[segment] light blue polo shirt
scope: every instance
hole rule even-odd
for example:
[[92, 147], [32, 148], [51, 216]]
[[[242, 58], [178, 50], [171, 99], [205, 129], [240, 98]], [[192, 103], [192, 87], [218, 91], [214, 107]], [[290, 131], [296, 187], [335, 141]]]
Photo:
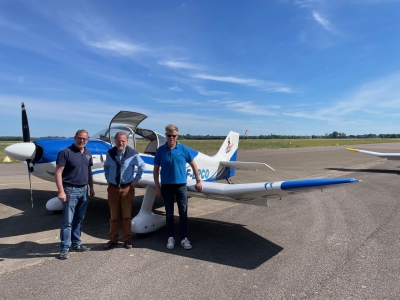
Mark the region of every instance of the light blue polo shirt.
[[170, 149], [166, 143], [158, 148], [155, 155], [154, 162], [155, 165], [159, 165], [161, 168], [160, 174], [161, 176], [161, 184], [186, 184], [187, 178], [186, 163], [192, 162], [194, 158], [186, 146], [177, 142], [175, 148]]

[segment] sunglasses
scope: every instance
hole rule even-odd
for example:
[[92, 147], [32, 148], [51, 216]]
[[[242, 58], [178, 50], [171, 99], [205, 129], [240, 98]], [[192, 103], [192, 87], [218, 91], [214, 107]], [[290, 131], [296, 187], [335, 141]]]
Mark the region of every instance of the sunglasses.
[[172, 138], [170, 137], [176, 138], [177, 136], [178, 135], [167, 134], [167, 137]]

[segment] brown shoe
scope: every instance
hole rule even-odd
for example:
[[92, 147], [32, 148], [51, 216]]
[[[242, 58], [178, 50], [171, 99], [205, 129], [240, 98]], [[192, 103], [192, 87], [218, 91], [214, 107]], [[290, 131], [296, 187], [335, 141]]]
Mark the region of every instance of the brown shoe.
[[111, 240], [107, 242], [103, 247], [104, 250], [108, 250], [112, 248], [119, 243], [117, 242], [112, 242]]
[[131, 240], [126, 240], [124, 243], [124, 247], [127, 249], [131, 249], [132, 248], [132, 244]]

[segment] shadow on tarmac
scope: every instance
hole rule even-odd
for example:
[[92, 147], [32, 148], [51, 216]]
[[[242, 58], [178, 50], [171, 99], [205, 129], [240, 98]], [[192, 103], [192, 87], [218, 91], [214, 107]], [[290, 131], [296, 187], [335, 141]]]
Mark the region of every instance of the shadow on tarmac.
[[347, 172], [359, 172], [370, 173], [374, 173], [391, 174], [400, 175], [400, 170], [393, 170], [375, 169], [357, 169], [339, 168], [326, 168], [326, 170], [338, 171]]
[[[234, 267], [251, 270], [258, 267], [279, 253], [283, 248], [258, 235], [247, 229], [242, 224], [229, 223], [200, 218], [189, 218], [189, 231], [193, 249], [187, 251], [181, 247], [177, 239], [175, 249], [170, 250], [166, 249], [166, 240], [165, 227], [147, 235], [134, 235], [132, 239], [134, 248], [143, 248]], [[54, 191], [34, 190], [34, 208], [31, 207], [29, 190], [21, 189], [6, 189], [0, 191], [0, 203], [8, 207], [22, 211], [9, 217], [0, 219], [0, 238], [11, 237], [60, 229], [61, 213], [56, 214], [46, 210], [45, 205], [48, 200], [54, 196]], [[54, 238], [57, 242], [44, 244], [31, 241], [26, 241], [15, 244], [0, 244], [1, 257], [8, 259], [19, 258], [58, 257], [59, 251], [59, 241], [55, 235]], [[109, 218], [109, 210], [107, 200], [99, 198], [91, 198], [83, 225], [83, 233], [104, 240], [108, 240]], [[134, 202], [131, 216], [135, 216], [139, 212], [143, 198], [143, 196], [136, 196]], [[84, 243], [94, 251], [103, 251], [103, 243]], [[177, 238], [179, 234], [179, 219], [175, 218], [175, 233]], [[156, 198], [154, 208], [163, 206], [162, 199]], [[120, 243], [118, 248], [122, 248], [124, 244]]]

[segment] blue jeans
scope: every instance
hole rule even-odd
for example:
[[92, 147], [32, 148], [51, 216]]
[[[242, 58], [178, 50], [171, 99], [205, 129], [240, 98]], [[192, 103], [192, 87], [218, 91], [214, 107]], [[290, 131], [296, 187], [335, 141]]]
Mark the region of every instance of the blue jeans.
[[174, 237], [174, 197], [178, 206], [179, 214], [180, 236], [181, 240], [187, 237], [187, 226], [188, 222], [187, 211], [188, 203], [187, 192], [187, 188], [186, 184], [161, 184], [161, 190], [162, 196], [164, 200], [166, 215], [166, 225], [167, 233], [168, 237]]
[[61, 250], [69, 249], [70, 246], [75, 247], [81, 245], [81, 224], [86, 212], [88, 204], [88, 189], [87, 185], [81, 188], [68, 186], [64, 186], [64, 190], [66, 195], [66, 202], [63, 202], [62, 222], [60, 232], [60, 244]]

